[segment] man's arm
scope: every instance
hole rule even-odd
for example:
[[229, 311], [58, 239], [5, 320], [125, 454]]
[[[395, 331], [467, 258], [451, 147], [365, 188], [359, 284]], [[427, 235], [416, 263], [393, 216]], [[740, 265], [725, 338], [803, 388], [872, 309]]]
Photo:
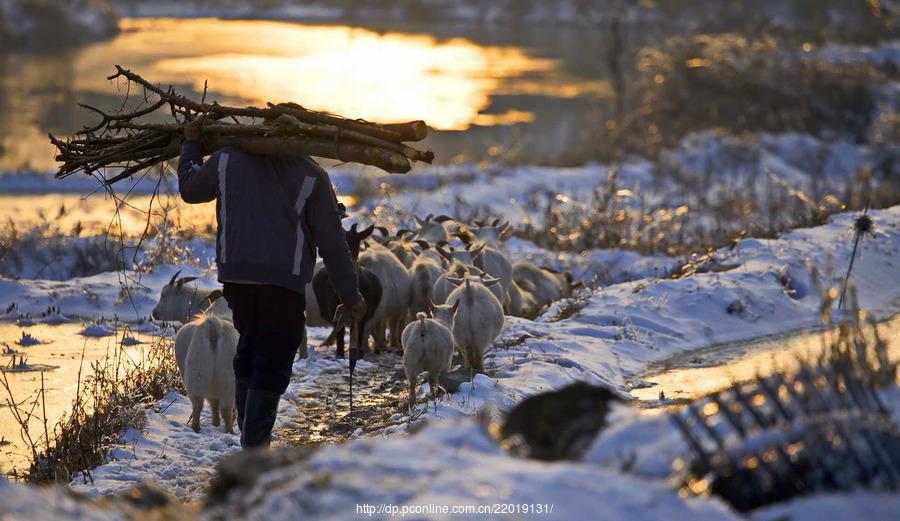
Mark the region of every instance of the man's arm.
[[312, 234], [313, 241], [323, 259], [331, 281], [342, 303], [349, 308], [359, 304], [360, 298], [357, 274], [353, 266], [352, 259], [342, 224], [335, 194], [327, 174], [317, 178], [307, 206], [308, 225]]
[[184, 141], [178, 167], [179, 191], [183, 200], [188, 203], [204, 203], [214, 200], [217, 195], [219, 162], [223, 160], [219, 151], [212, 155], [208, 161], [204, 163], [201, 143], [189, 139]]

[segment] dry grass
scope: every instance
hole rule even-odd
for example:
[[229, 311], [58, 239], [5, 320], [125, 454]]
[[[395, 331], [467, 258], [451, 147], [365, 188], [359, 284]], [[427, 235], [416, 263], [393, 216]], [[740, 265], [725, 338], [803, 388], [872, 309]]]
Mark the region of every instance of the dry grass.
[[[846, 367], [860, 375], [876, 389], [897, 384], [898, 360], [891, 360], [888, 340], [880, 334], [878, 325], [873, 316], [860, 308], [857, 289], [850, 284], [846, 289], [847, 298], [840, 304], [846, 303], [841, 313], [837, 328], [822, 335], [825, 348], [817, 359], [808, 362], [820, 366], [834, 365]], [[823, 277], [814, 266], [809, 266], [812, 276], [813, 285], [820, 298], [820, 313], [823, 325], [831, 323], [841, 293], [838, 288], [823, 285]]]
[[[32, 456], [32, 462], [28, 470], [21, 474], [17, 473], [10, 477], [32, 483], [67, 483], [80, 474], [85, 481], [91, 481], [91, 470], [102, 463], [110, 446], [129, 428], [142, 429], [146, 420], [144, 408], [162, 398], [171, 391], [184, 392], [170, 340], [159, 338], [135, 355], [126, 351], [120, 344], [101, 361], [93, 362], [93, 375], [83, 379], [79, 370], [77, 388], [70, 413], [53, 426], [48, 426], [45, 418], [42, 432], [33, 432], [29, 425], [30, 417], [41, 414], [43, 391], [30, 403], [17, 402], [4, 375], [0, 383], [5, 389], [6, 401], [21, 429], [22, 438], [29, 446]], [[122, 337], [129, 334], [127, 328]]]
[[818, 199], [799, 190], [793, 189], [773, 176], [767, 176], [766, 190], [758, 191], [744, 184], [731, 186], [721, 184], [714, 194], [700, 190], [704, 179], [713, 179], [715, 172], [706, 172], [697, 177], [696, 186], [674, 171], [661, 174], [684, 185], [683, 205], [672, 207], [662, 207], [646, 204], [631, 195], [622, 196], [617, 184], [616, 173], [612, 170], [606, 183], [596, 186], [587, 203], [553, 193], [536, 194], [525, 208], [540, 214], [541, 218], [517, 231], [517, 235], [548, 249], [562, 251], [584, 251], [603, 248], [632, 250], [644, 254], [690, 255], [729, 246], [742, 237], [772, 238], [789, 229], [821, 225], [834, 213], [865, 206], [882, 207], [900, 203], [900, 192], [894, 184], [874, 181], [866, 171], [850, 179], [842, 194], [822, 194]]
[[799, 49], [782, 47], [773, 39], [762, 36], [752, 38], [732, 33], [671, 37], [659, 45], [641, 49], [636, 57], [638, 83], [631, 87], [629, 110], [617, 119], [609, 121], [605, 130], [598, 132], [595, 142], [600, 159], [612, 159], [631, 154], [654, 157], [663, 149], [674, 146], [684, 136], [692, 132], [718, 128], [736, 132], [799, 132], [821, 137], [840, 137], [853, 142], [868, 142], [880, 88], [897, 74], [891, 65], [879, 67], [869, 63], [831, 63], [823, 59], [812, 58]]
[[0, 228], [0, 275], [12, 277], [44, 278], [48, 279], [89, 276], [108, 271], [115, 271], [121, 268], [121, 259], [115, 243], [103, 236], [81, 237], [82, 230], [80, 223], [76, 223], [72, 229], [66, 231], [57, 222], [67, 214], [66, 206], [60, 206], [58, 211], [52, 218], [40, 213], [38, 223], [26, 229], [21, 229], [10, 219], [6, 226]]
[[188, 222], [180, 210], [177, 199], [155, 196], [149, 208], [139, 209], [147, 218], [146, 227], [138, 233], [125, 233], [119, 225], [119, 212], [114, 210], [106, 233], [93, 234], [83, 228], [79, 220], [69, 230], [58, 223], [71, 211], [62, 205], [52, 217], [39, 212], [37, 223], [24, 229], [11, 220], [0, 229], [0, 275], [11, 278], [33, 278], [59, 280], [96, 275], [100, 273], [130, 269], [151, 273], [157, 265], [168, 264], [198, 265], [202, 262], [191, 248], [191, 241], [198, 239], [208, 240], [215, 236], [214, 222]]

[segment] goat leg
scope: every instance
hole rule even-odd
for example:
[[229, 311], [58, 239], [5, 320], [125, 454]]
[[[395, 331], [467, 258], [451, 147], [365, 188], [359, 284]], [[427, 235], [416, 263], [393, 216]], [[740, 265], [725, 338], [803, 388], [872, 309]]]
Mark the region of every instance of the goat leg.
[[212, 425], [217, 428], [220, 424], [219, 403], [219, 399], [208, 399], [212, 414]]
[[234, 434], [233, 426], [234, 424], [234, 407], [233, 403], [223, 407], [221, 411], [222, 418], [224, 423], [224, 432], [231, 434]]
[[[345, 355], [345, 327], [334, 328], [334, 336], [336, 347], [336, 357], [339, 359], [343, 359]], [[352, 337], [351, 340], [352, 343]]]
[[194, 432], [199, 433], [201, 429], [200, 426], [200, 416], [203, 408], [204, 398], [201, 396], [191, 396], [190, 400], [192, 404], [192, 416], [191, 420], [192, 428]]
[[373, 334], [374, 340], [374, 349], [375, 353], [380, 353], [382, 349], [386, 347], [386, 332], [387, 326], [386, 321], [380, 321], [376, 323], [375, 322]]
[[412, 415], [414, 406], [416, 402], [416, 379], [409, 379], [408, 395], [409, 394], [408, 402], [408, 406], [409, 414]]
[[403, 318], [394, 318], [389, 321], [390, 327], [390, 348], [393, 350], [402, 350], [401, 341], [402, 330], [405, 325]]

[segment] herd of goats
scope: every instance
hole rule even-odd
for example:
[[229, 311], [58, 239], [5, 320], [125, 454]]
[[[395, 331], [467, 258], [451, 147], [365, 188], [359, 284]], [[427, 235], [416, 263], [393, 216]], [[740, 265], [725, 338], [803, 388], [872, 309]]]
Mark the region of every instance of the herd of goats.
[[[372, 225], [360, 231], [356, 223], [345, 234], [358, 271], [361, 292], [368, 304], [366, 315], [350, 321], [350, 361], [362, 357], [371, 337], [374, 351], [402, 349], [404, 370], [409, 382], [409, 407], [414, 406], [419, 375], [425, 372], [433, 394], [437, 388], [439, 375], [449, 372], [454, 352], [459, 352], [464, 367], [482, 373], [484, 353], [502, 332], [505, 315], [532, 318], [552, 303], [570, 295], [578, 285], [569, 274], [523, 261], [512, 263], [500, 247], [511, 230], [508, 223], [491, 222], [460, 223], [447, 216], [416, 218], [417, 230], [399, 230], [392, 234], [386, 229]], [[225, 432], [232, 432], [235, 382], [231, 362], [236, 350], [238, 334], [233, 325], [231, 312], [220, 290], [205, 290], [188, 285], [195, 277], [178, 278], [180, 271], [162, 288], [159, 302], [152, 313], [153, 319], [184, 322], [175, 337], [175, 356], [193, 407], [192, 426], [198, 433], [204, 400], [209, 400], [214, 427], [223, 419]], [[345, 321], [326, 269], [319, 263], [306, 292], [306, 326], [334, 328], [326, 343], [335, 342], [337, 357], [344, 357]], [[307, 356], [306, 334], [297, 351], [302, 358]]]

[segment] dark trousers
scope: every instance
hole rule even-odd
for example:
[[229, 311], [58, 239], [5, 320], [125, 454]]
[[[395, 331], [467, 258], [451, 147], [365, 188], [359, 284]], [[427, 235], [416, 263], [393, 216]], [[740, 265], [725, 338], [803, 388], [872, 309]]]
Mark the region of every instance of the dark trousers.
[[249, 389], [268, 391], [283, 394], [291, 378], [293, 360], [301, 341], [305, 326], [304, 318], [305, 304], [304, 295], [278, 286], [233, 283], [225, 282], [223, 290], [224, 295], [233, 313], [234, 323], [240, 337], [233, 364], [237, 382], [244, 382]]

